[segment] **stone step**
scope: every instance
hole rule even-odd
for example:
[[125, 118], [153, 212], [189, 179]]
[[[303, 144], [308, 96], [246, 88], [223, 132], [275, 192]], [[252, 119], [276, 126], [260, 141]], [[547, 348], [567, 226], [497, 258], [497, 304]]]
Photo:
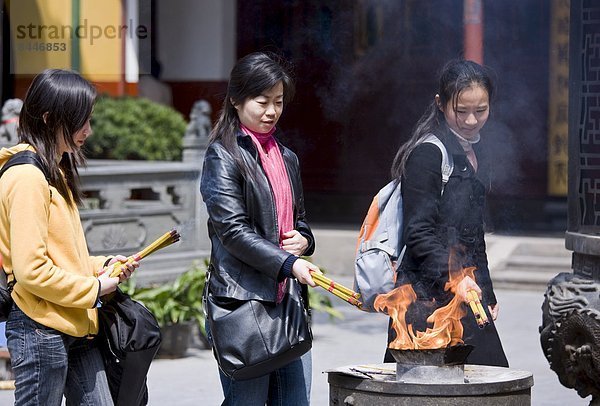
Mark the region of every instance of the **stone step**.
[[522, 255], [512, 255], [506, 258], [504, 265], [504, 269], [511, 269], [515, 268], [526, 269], [531, 268], [532, 271], [551, 269], [560, 269], [561, 271], [565, 271], [571, 269], [571, 256], [569, 252], [568, 254], [557, 256]]
[[511, 268], [512, 269], [497, 271], [493, 272], [492, 277], [495, 289], [499, 288], [523, 290], [531, 290], [543, 292], [546, 290], [547, 283], [559, 273], [562, 272], [568, 272], [568, 270], [562, 270], [548, 269], [544, 272], [538, 271], [533, 271], [527, 267], [527, 269]]
[[527, 239], [518, 241], [513, 250], [505, 255], [495, 268], [491, 268], [495, 288], [530, 290], [545, 292], [547, 283], [559, 273], [571, 271], [572, 252], [567, 250], [564, 246], [564, 241], [557, 239], [543, 239], [531, 240]]
[[[486, 236], [488, 259], [495, 287], [502, 288], [540, 291], [545, 292], [547, 282], [560, 272], [569, 272], [571, 268], [571, 252], [564, 247], [564, 239], [547, 237], [529, 237], [496, 235], [492, 234]], [[324, 268], [334, 279], [343, 279], [352, 280], [354, 268], [354, 257], [356, 244], [357, 228], [346, 229], [324, 228], [317, 227], [314, 231], [317, 242], [317, 251], [312, 259], [318, 265]]]

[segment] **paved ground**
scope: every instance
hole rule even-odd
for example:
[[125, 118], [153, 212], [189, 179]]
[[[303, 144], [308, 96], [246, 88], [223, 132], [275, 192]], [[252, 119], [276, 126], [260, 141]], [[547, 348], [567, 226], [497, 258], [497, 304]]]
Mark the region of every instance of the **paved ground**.
[[[575, 392], [560, 385], [556, 376], [549, 368], [540, 348], [538, 328], [541, 322], [541, 305], [543, 301], [543, 290], [522, 291], [497, 289], [497, 295], [501, 307], [500, 316], [497, 324], [511, 368], [533, 372], [535, 385], [532, 390], [532, 404], [541, 406], [564, 405], [588, 405], [589, 399], [580, 399]], [[315, 336], [313, 351], [313, 380], [312, 405], [328, 405], [328, 390], [327, 375], [322, 371], [346, 365], [381, 363], [385, 342], [387, 321], [384, 316], [363, 313], [334, 298], [336, 305], [345, 315], [345, 319], [331, 322], [323, 315], [316, 315], [313, 330]], [[150, 405], [172, 405], [181, 406], [204, 405], [219, 405], [222, 399], [216, 364], [210, 350], [189, 350], [187, 357], [175, 360], [158, 359], [154, 362], [149, 373]], [[497, 243], [491, 250], [490, 264], [500, 263], [499, 253], [511, 251]], [[0, 405], [12, 405], [12, 391], [0, 391]], [[351, 284], [349, 276], [336, 276], [340, 283]], [[513, 238], [503, 240], [503, 244], [509, 243]]]
[[[544, 406], [587, 405], [590, 401], [579, 398], [575, 392], [560, 385], [556, 376], [549, 368], [540, 348], [538, 329], [541, 319], [540, 307], [543, 300], [543, 294], [534, 292], [518, 292], [499, 290], [497, 295], [501, 305], [501, 314], [497, 324], [512, 368], [533, 372], [535, 385], [532, 390], [532, 405]], [[313, 358], [313, 382], [312, 405], [328, 405], [328, 392], [327, 375], [321, 372], [338, 366], [381, 362], [386, 334], [386, 317], [362, 313], [343, 303], [338, 303], [338, 308], [344, 312], [345, 320], [330, 322], [324, 315], [315, 316]], [[151, 369], [149, 379], [151, 405], [219, 405], [222, 399], [216, 364], [210, 351], [191, 350], [187, 358], [176, 360], [156, 360]]]
[[[533, 292], [498, 290], [497, 294], [501, 308], [501, 314], [497, 324], [512, 368], [533, 372], [535, 382], [532, 392], [532, 405], [546, 406], [587, 405], [590, 401], [579, 398], [575, 392], [560, 385], [556, 376], [549, 368], [540, 348], [538, 329], [541, 318], [540, 307], [544, 297], [541, 293]], [[345, 303], [337, 303], [337, 307], [344, 312], [345, 319], [331, 322], [323, 315], [315, 315], [313, 358], [313, 382], [312, 405], [328, 405], [328, 392], [327, 375], [321, 372], [338, 366], [381, 362], [386, 334], [386, 318], [379, 315], [361, 313]], [[190, 350], [187, 357], [174, 360], [158, 359], [153, 364], [149, 373], [150, 405], [175, 405], [179, 406], [218, 405], [222, 399], [216, 364], [209, 350]], [[12, 405], [12, 391], [0, 391], [0, 405]]]

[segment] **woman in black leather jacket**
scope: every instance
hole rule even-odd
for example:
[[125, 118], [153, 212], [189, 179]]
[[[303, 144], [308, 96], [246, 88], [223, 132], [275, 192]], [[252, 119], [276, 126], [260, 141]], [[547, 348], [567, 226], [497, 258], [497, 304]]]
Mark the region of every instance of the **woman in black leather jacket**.
[[[201, 192], [208, 211], [208, 230], [212, 245], [209, 293], [216, 297], [235, 300], [256, 300], [280, 303], [287, 278], [294, 277], [303, 284], [303, 291], [306, 299], [306, 285], [315, 286], [309, 271], [321, 272], [316, 266], [298, 257], [312, 254], [315, 246], [313, 234], [306, 220], [298, 157], [274, 138], [275, 127], [285, 105], [293, 96], [294, 86], [290, 76], [274, 56], [263, 53], [253, 53], [239, 60], [232, 70], [227, 93], [219, 119], [210, 137], [210, 143], [205, 156], [201, 185]], [[232, 380], [220, 371], [225, 400], [222, 405], [250, 405], [281, 404], [308, 405], [310, 394], [310, 353], [265, 376], [243, 381]]]
[[[488, 119], [493, 88], [488, 72], [482, 66], [470, 61], [457, 60], [447, 63], [440, 76], [439, 92], [416, 126], [412, 138], [399, 149], [392, 168], [393, 176], [401, 179], [403, 203], [403, 236], [407, 249], [401, 263], [397, 284], [411, 283], [417, 297], [416, 309], [435, 309], [447, 304], [455, 294], [467, 305], [467, 291], [474, 290], [482, 301], [491, 324], [482, 329], [478, 328], [473, 314], [468, 309], [461, 321], [464, 328], [463, 341], [475, 346], [466, 363], [509, 367], [493, 321], [497, 318], [499, 308], [493, 289], [488, 267], [484, 237], [484, 222], [485, 186], [478, 176], [478, 164], [473, 147], [480, 139], [480, 131]], [[429, 134], [434, 134], [442, 141], [454, 166], [447, 184], [443, 185], [441, 168], [442, 154], [437, 145], [421, 142]], [[459, 269], [475, 266], [474, 279], [466, 275], [452, 292], [445, 289], [449, 278], [449, 267]], [[407, 322], [412, 322], [415, 329], [422, 331], [427, 327], [422, 313], [408, 311]], [[388, 351], [385, 362], [393, 361]], [[390, 331], [389, 342], [396, 333]]]

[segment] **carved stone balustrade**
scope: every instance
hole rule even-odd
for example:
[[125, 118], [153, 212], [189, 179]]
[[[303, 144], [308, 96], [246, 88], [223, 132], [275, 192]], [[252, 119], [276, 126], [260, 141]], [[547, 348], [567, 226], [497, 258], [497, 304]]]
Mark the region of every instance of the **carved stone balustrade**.
[[137, 283], [144, 284], [170, 280], [189, 268], [194, 261], [200, 261], [209, 255], [209, 244], [206, 228], [207, 215], [199, 192], [199, 183], [201, 167], [199, 158], [196, 162], [169, 162], [90, 160], [87, 167], [80, 170], [83, 188], [86, 193], [86, 205], [79, 211], [91, 254], [120, 254], [129, 255], [139, 251], [172, 228], [177, 228], [181, 235], [181, 241], [159, 251], [144, 259], [137, 273]]

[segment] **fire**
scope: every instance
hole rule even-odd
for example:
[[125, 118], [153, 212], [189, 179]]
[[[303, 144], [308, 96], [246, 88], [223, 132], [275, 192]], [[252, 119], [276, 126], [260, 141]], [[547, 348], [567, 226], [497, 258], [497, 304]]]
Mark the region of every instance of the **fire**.
[[411, 285], [407, 284], [398, 287], [388, 293], [377, 296], [374, 305], [376, 310], [388, 314], [392, 320], [392, 326], [396, 333], [396, 338], [389, 344], [389, 348], [401, 350], [420, 349], [435, 349], [462, 344], [463, 327], [460, 321], [466, 314], [466, 309], [460, 297], [464, 297], [464, 292], [457, 292], [460, 282], [467, 276], [475, 280], [474, 273], [475, 267], [462, 268], [452, 265], [457, 262], [455, 254], [451, 254], [449, 264], [449, 279], [444, 288], [455, 295], [446, 306], [436, 309], [426, 320], [429, 326], [424, 331], [415, 331], [412, 325], [406, 323], [406, 314], [410, 306], [416, 301], [417, 297]]
[[374, 302], [374, 308], [378, 311], [384, 312], [390, 316], [392, 320], [392, 326], [396, 332], [396, 339], [388, 347], [398, 349], [415, 349], [411, 337], [412, 327], [406, 325], [405, 315], [409, 305], [415, 301], [417, 297], [411, 285], [402, 285], [388, 293], [378, 295]]

